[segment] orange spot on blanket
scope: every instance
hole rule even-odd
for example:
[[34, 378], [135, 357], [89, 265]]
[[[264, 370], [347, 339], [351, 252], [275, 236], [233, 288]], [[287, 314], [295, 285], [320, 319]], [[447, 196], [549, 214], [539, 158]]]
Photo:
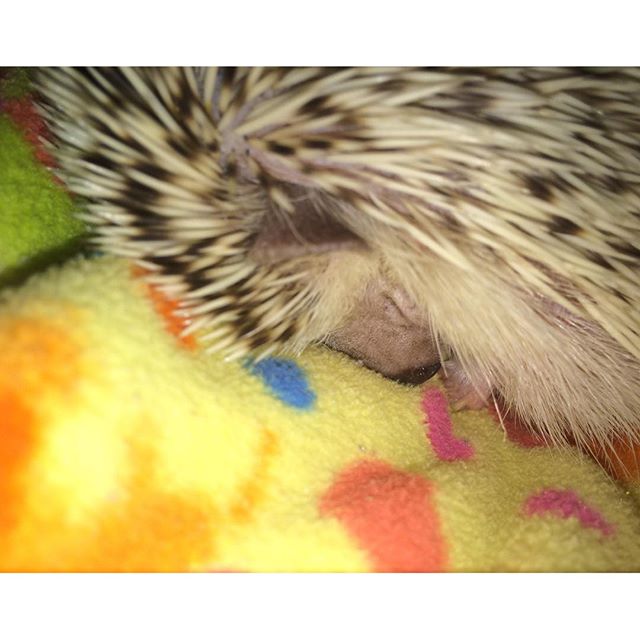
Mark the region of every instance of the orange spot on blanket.
[[58, 401], [68, 402], [77, 379], [82, 376], [82, 368], [79, 362], [79, 346], [64, 329], [42, 319], [26, 317], [0, 322], [0, 530], [5, 533], [14, 526], [19, 516], [22, 498], [23, 472], [37, 445], [39, 430], [44, 427], [43, 413], [47, 398], [56, 397]]
[[620, 440], [613, 443], [610, 447], [606, 448], [600, 445], [591, 445], [587, 450], [603, 467], [615, 480], [630, 481], [640, 479], [640, 445], [630, 443], [627, 441]]
[[219, 526], [218, 512], [208, 496], [197, 494], [172, 485], [159, 471], [156, 452], [150, 442], [148, 425], [141, 425], [139, 438], [130, 443], [129, 459], [119, 498], [114, 498], [112, 505], [103, 505], [97, 515], [96, 529], [79, 551], [77, 558], [68, 562], [68, 571], [166, 572], [187, 570], [209, 565], [215, 557], [216, 530]]
[[446, 549], [433, 496], [433, 486], [423, 477], [397, 470], [384, 462], [375, 460], [363, 460], [344, 470], [321, 499], [320, 510], [323, 515], [336, 517], [372, 558], [375, 570], [385, 572], [432, 572], [446, 570]]
[[235, 521], [243, 523], [247, 521], [264, 496], [264, 489], [273, 458], [278, 450], [278, 440], [276, 435], [268, 429], [263, 429], [254, 469], [249, 478], [240, 486], [238, 494], [231, 507], [230, 514]]
[[16, 523], [22, 499], [22, 472], [32, 453], [35, 441], [34, 428], [34, 416], [21, 398], [15, 393], [6, 390], [0, 393], [0, 535], [8, 533]]
[[[180, 344], [187, 349], [193, 349], [197, 346], [193, 335], [183, 335], [183, 331], [187, 328], [188, 324], [187, 320], [176, 315], [176, 311], [180, 310], [179, 301], [170, 299], [156, 286], [148, 283], [144, 283], [148, 297], [149, 297], [156, 311], [164, 320], [166, 330], [172, 335], [177, 338]], [[132, 268], [132, 275], [137, 278], [143, 277], [149, 273], [148, 271], [139, 266], [135, 265]]]
[[[79, 331], [77, 319], [73, 316], [75, 309], [60, 309], [60, 317], [49, 321], [42, 318], [16, 318], [0, 323], [0, 389], [14, 389], [18, 395], [36, 405], [35, 398], [39, 400], [50, 391], [66, 394], [72, 390], [85, 372], [81, 370], [80, 359]], [[61, 323], [69, 323], [68, 329]]]

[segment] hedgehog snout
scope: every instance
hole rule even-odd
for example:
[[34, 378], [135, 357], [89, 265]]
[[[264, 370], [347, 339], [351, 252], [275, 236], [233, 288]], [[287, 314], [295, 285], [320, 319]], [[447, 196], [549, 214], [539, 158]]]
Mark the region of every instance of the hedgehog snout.
[[391, 379], [408, 384], [420, 384], [435, 375], [441, 367], [438, 346], [426, 321], [405, 291], [383, 278], [375, 278], [367, 284], [364, 294], [356, 303], [346, 321], [325, 340], [325, 344], [356, 359], [365, 366]]

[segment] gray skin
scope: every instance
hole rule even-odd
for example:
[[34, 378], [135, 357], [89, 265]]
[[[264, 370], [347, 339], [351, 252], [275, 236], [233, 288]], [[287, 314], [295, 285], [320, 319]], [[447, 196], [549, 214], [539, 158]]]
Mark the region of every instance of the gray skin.
[[327, 338], [325, 344], [352, 357], [367, 367], [389, 378], [408, 384], [419, 384], [435, 375], [440, 368], [440, 359], [436, 343], [427, 324], [418, 313], [415, 306], [404, 291], [381, 278], [369, 282], [362, 298], [352, 312], [346, 323]]

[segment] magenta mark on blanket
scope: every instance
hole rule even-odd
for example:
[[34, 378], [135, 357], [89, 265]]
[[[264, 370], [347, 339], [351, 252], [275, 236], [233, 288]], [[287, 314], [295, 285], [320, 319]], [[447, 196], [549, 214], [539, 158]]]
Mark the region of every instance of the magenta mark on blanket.
[[547, 488], [531, 496], [525, 501], [523, 509], [526, 516], [550, 514], [563, 519], [576, 518], [584, 528], [598, 530], [605, 536], [611, 536], [615, 531], [615, 526], [611, 524], [603, 517], [599, 511], [591, 507], [574, 492], [570, 490]]
[[426, 433], [434, 451], [440, 460], [451, 462], [470, 459], [474, 457], [475, 453], [473, 446], [466, 440], [458, 438], [454, 435], [452, 422], [448, 411], [447, 400], [444, 394], [436, 388], [427, 388], [422, 399], [422, 407], [425, 415]]

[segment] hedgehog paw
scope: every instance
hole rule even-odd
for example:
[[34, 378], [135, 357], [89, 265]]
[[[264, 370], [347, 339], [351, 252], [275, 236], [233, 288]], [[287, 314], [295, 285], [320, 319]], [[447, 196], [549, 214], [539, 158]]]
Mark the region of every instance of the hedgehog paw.
[[441, 378], [444, 384], [450, 406], [454, 410], [477, 410], [488, 406], [492, 395], [492, 387], [485, 381], [479, 382], [479, 376], [470, 376], [457, 360], [449, 360], [441, 370]]

